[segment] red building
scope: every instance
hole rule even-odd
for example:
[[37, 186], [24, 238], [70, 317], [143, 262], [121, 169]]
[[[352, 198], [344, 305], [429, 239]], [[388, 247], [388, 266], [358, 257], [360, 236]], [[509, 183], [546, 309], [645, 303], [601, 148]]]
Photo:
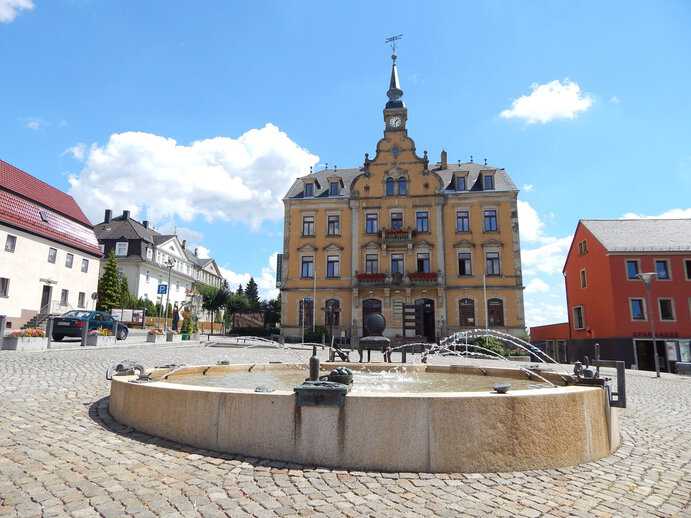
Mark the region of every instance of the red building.
[[[655, 328], [656, 344], [661, 370], [672, 372], [676, 361], [691, 361], [691, 219], [637, 219], [633, 220], [580, 220], [564, 266], [569, 322], [569, 357], [570, 361], [594, 354], [594, 343], [599, 344], [601, 358], [625, 360], [628, 367], [650, 370], [655, 369], [652, 342], [652, 324]], [[649, 293], [637, 274], [655, 272]]]

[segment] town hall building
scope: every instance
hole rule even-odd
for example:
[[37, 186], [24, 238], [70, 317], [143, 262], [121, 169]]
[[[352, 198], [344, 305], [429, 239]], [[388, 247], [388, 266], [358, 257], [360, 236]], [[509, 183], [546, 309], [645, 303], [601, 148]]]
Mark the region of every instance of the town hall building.
[[388, 96], [384, 111], [384, 134], [373, 157], [366, 153], [362, 166], [348, 169], [325, 168], [297, 179], [285, 195], [284, 246], [278, 262], [277, 283], [281, 291], [282, 329], [286, 336], [300, 336], [304, 328], [324, 325], [332, 335], [364, 336], [363, 322], [368, 313], [379, 312], [386, 318], [385, 336], [418, 337], [431, 341], [459, 330], [488, 327], [515, 334], [525, 334], [525, 328], [517, 204], [518, 189], [505, 170], [482, 162], [450, 163], [444, 150], [438, 163], [430, 162], [426, 150], [421, 157], [407, 131], [408, 111], [403, 101], [394, 52]]

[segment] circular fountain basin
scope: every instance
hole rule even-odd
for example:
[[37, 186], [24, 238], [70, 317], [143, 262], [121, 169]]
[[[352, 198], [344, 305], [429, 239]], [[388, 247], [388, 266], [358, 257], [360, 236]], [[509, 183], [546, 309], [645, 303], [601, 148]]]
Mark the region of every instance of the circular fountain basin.
[[[428, 472], [483, 472], [512, 471], [569, 466], [605, 457], [615, 450], [620, 443], [615, 410], [609, 407], [606, 391], [597, 387], [565, 386], [562, 376], [548, 372], [539, 374], [558, 386], [554, 387], [517, 369], [462, 366], [412, 365], [397, 367], [381, 364], [322, 363], [322, 375], [341, 365], [354, 370], [354, 383], [342, 406], [301, 406], [292, 388], [307, 377], [305, 364], [267, 364], [185, 367], [175, 370], [151, 369], [152, 382], [136, 383], [134, 376], [115, 376], [111, 385], [110, 414], [119, 422], [146, 433], [204, 449], [303, 464], [362, 470]], [[491, 388], [498, 383], [511, 383], [508, 394], [499, 394]]]

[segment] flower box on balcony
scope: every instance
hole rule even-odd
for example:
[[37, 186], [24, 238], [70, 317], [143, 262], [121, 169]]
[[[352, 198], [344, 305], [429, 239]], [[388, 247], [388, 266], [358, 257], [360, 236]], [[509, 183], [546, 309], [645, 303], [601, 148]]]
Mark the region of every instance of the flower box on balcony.
[[420, 282], [431, 283], [437, 281], [437, 272], [413, 272], [409, 274], [409, 276], [412, 282]]
[[385, 273], [357, 273], [357, 280], [363, 283], [372, 282], [370, 283], [379, 282], [384, 282], [385, 278]]

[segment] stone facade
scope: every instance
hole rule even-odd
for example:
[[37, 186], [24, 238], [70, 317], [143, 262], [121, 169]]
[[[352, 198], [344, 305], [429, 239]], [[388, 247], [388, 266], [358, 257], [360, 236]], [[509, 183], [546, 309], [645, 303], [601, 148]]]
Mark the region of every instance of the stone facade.
[[517, 205], [518, 190], [504, 169], [472, 162], [450, 164], [444, 150], [438, 163], [430, 163], [426, 150], [420, 157], [406, 127], [408, 114], [402, 96], [394, 60], [388, 102], [384, 111], [384, 137], [378, 142], [374, 159], [367, 154], [361, 167], [348, 169], [326, 168], [298, 179], [285, 196], [284, 251], [280, 258], [277, 279], [282, 299], [282, 330], [288, 336], [300, 336], [303, 326], [323, 325], [338, 335], [363, 336], [362, 318], [370, 311], [381, 311], [387, 320], [386, 336], [417, 336], [429, 340], [465, 328], [489, 326], [517, 334], [525, 333]]

